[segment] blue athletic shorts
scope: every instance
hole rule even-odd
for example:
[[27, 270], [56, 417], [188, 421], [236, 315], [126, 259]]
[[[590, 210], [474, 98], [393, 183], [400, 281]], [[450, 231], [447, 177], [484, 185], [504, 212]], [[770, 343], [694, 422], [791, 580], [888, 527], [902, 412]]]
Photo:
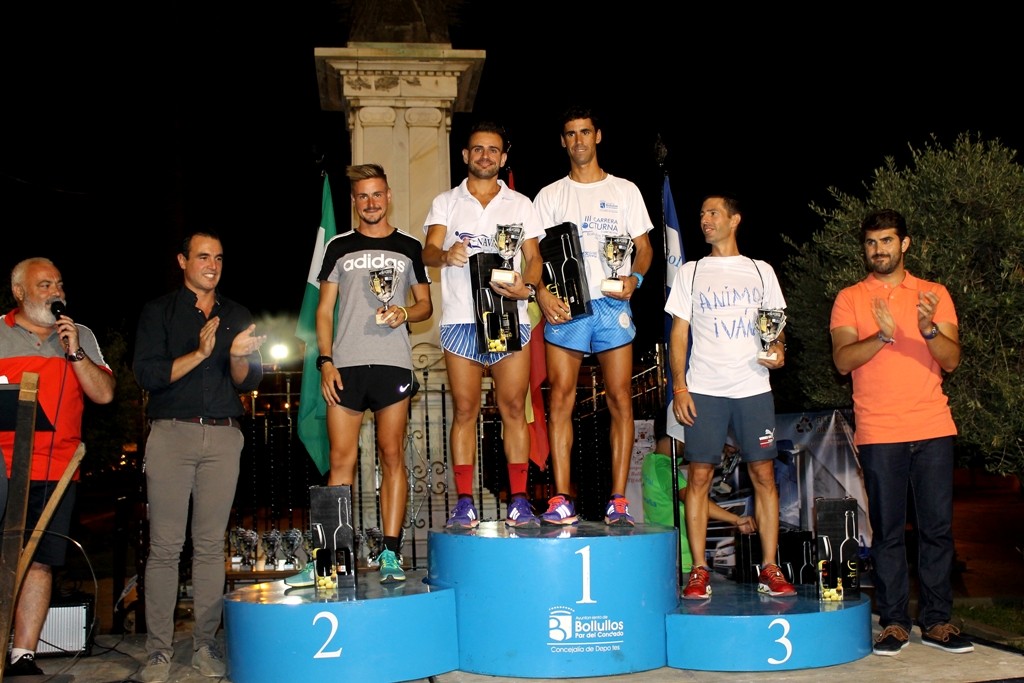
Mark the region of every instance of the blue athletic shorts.
[[594, 354], [631, 344], [637, 332], [633, 323], [629, 302], [606, 297], [602, 297], [591, 301], [593, 314], [573, 319], [562, 324], [545, 324], [544, 329], [545, 340], [557, 346], [581, 352]]
[[[471, 323], [443, 325], [440, 328], [440, 341], [443, 349], [458, 356], [477, 362], [485, 366], [490, 366], [509, 356], [512, 352], [480, 352], [478, 348], [476, 324]], [[531, 326], [527, 323], [520, 323], [519, 329], [521, 342], [524, 349], [531, 337]]]
[[339, 404], [354, 411], [364, 411], [369, 409], [375, 412], [414, 395], [419, 387], [412, 370], [393, 366], [379, 365], [362, 365], [338, 368], [344, 389], [339, 392]]
[[741, 461], [748, 462], [773, 459], [777, 457], [775, 438], [776, 425], [773, 395], [770, 391], [762, 394], [743, 398], [727, 398], [691, 393], [697, 414], [693, 425], [685, 428], [685, 452], [687, 460], [694, 462], [717, 464], [721, 463], [723, 447], [731, 424], [740, 452]]

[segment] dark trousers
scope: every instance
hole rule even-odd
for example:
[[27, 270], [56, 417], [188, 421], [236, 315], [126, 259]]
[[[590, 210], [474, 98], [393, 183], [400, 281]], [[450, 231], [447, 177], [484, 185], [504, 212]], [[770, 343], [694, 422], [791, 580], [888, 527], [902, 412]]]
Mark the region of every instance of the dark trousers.
[[908, 493], [912, 496], [916, 516], [915, 525], [918, 537], [917, 569], [919, 588], [918, 622], [924, 629], [950, 620], [953, 600], [951, 577], [954, 554], [952, 527], [953, 495], [953, 436], [915, 442], [859, 445], [859, 455], [864, 474], [872, 533], [871, 551], [874, 565], [875, 601], [882, 628], [894, 623], [909, 631], [913, 623], [909, 614], [909, 571], [905, 538], [906, 533]]

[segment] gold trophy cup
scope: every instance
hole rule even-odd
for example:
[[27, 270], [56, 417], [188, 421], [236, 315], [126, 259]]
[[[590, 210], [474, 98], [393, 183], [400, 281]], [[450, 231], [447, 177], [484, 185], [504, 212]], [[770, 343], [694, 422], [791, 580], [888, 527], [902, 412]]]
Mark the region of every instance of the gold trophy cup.
[[390, 302], [394, 296], [400, 276], [394, 267], [370, 271], [369, 285], [372, 292], [375, 296], [384, 306], [384, 310], [374, 316], [377, 325], [386, 325], [388, 316], [388, 307]]
[[524, 238], [524, 230], [521, 224], [512, 225], [497, 225], [495, 240], [497, 251], [503, 262], [501, 268], [492, 269], [490, 278], [492, 282], [512, 285], [515, 281], [515, 273], [512, 269], [512, 261], [522, 246]]
[[786, 324], [786, 315], [782, 309], [774, 309], [758, 308], [757, 330], [762, 342], [762, 350], [758, 354], [758, 359], [771, 360], [777, 360], [777, 353], [767, 351], [773, 343], [778, 339]]
[[611, 270], [611, 277], [602, 280], [601, 287], [601, 292], [621, 292], [623, 288], [623, 282], [617, 278], [617, 271], [632, 252], [634, 245], [632, 238], [625, 236], [609, 236], [604, 238], [602, 253]]

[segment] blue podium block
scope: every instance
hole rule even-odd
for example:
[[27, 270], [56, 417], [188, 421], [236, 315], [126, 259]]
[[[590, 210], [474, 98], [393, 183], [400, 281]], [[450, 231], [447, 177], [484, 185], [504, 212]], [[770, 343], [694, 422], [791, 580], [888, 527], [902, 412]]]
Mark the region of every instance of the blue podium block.
[[290, 681], [344, 680], [361, 681], [400, 681], [425, 678], [454, 670], [458, 667], [458, 644], [455, 639], [455, 596], [452, 590], [426, 584], [423, 571], [409, 572], [406, 583], [382, 586], [375, 571], [358, 576], [357, 585], [324, 592], [309, 588], [289, 588], [281, 581], [250, 585], [225, 595], [225, 631], [228, 671], [232, 683], [279, 683]]
[[602, 676], [652, 670], [666, 665], [665, 618], [678, 605], [674, 529], [659, 526], [609, 527], [602, 523], [582, 522], [576, 527], [546, 527], [530, 530], [508, 530], [501, 521], [481, 523], [476, 530], [441, 530], [429, 532], [428, 583], [453, 589], [455, 593], [460, 670], [481, 674], [541, 678]]
[[725, 579], [712, 582], [713, 594], [709, 601], [682, 600], [678, 608], [666, 618], [667, 665], [674, 668], [711, 671], [767, 671], [818, 668], [855, 661], [871, 653], [871, 601], [864, 593], [858, 599], [842, 602], [820, 603], [813, 585], [798, 585], [798, 596], [775, 598], [758, 593], [754, 584], [739, 584]]

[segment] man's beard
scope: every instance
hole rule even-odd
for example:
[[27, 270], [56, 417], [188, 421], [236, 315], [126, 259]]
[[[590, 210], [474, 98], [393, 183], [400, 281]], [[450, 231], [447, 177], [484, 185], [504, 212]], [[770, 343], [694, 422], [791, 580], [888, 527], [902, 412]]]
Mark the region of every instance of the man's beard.
[[381, 222], [385, 217], [386, 213], [382, 211], [373, 216], [368, 216], [365, 214], [360, 214], [360, 217], [363, 222], [369, 225], [375, 225]]
[[893, 273], [899, 266], [902, 262], [902, 252], [897, 257], [889, 257], [887, 261], [876, 261], [875, 259], [871, 259], [869, 263], [872, 272], [882, 275], [887, 275]]
[[56, 319], [52, 313], [50, 304], [45, 302], [30, 302], [26, 301], [22, 303], [21, 310], [24, 315], [32, 322], [37, 325], [44, 327], [50, 327], [56, 324]]
[[498, 165], [494, 165], [487, 169], [483, 169], [478, 165], [474, 164], [469, 166], [469, 172], [473, 177], [481, 180], [485, 180], [493, 178], [499, 174], [500, 168]]

